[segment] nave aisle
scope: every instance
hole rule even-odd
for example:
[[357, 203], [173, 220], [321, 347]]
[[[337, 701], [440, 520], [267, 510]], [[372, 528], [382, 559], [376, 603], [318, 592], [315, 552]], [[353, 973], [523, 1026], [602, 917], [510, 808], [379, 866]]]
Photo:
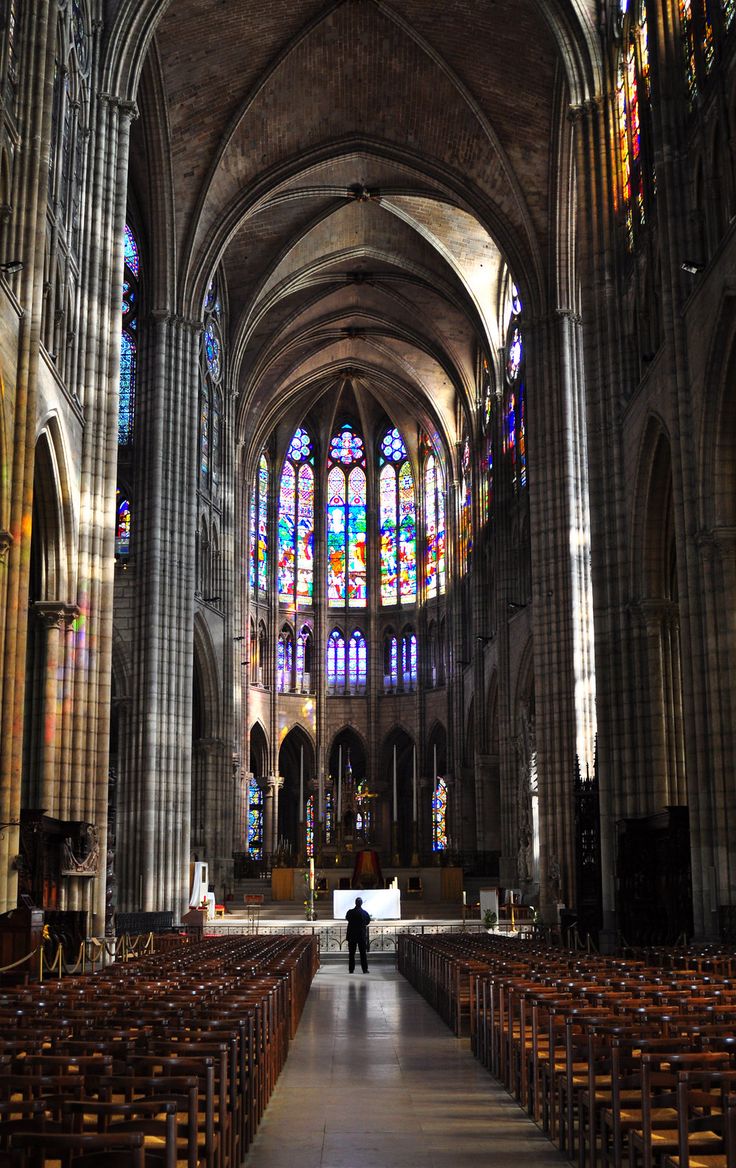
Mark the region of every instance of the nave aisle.
[[388, 962], [376, 960], [367, 975], [348, 973], [346, 962], [325, 964], [314, 979], [298, 1032], [245, 1164], [247, 1168], [374, 1168], [550, 1168], [568, 1163], [470, 1054], [468, 1039], [457, 1040], [433, 1010]]

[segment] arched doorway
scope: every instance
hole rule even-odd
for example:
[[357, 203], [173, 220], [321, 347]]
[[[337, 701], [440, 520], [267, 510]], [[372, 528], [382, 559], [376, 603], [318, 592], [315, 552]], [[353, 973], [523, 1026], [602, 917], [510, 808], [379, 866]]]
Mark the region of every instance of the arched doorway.
[[403, 729], [397, 728], [385, 738], [381, 754], [382, 772], [391, 776], [391, 794], [390, 803], [387, 807], [392, 859], [403, 865], [410, 864], [418, 838], [419, 791], [416, 787], [416, 817], [417, 833], [415, 838], [415, 786], [416, 746], [413, 738]]
[[367, 769], [367, 754], [365, 745], [359, 735], [350, 728], [343, 728], [334, 737], [328, 758], [328, 772], [330, 779], [332, 815], [331, 825], [334, 842], [338, 847], [342, 843], [348, 853], [357, 851], [364, 847], [378, 845], [374, 838], [375, 798], [363, 799], [362, 794], [366, 789]]
[[306, 804], [313, 791], [315, 772], [315, 758], [313, 744], [307, 732], [301, 726], [294, 726], [283, 739], [279, 752], [278, 772], [284, 781], [279, 797], [278, 836], [285, 844], [294, 862], [301, 863], [304, 856], [306, 844]]

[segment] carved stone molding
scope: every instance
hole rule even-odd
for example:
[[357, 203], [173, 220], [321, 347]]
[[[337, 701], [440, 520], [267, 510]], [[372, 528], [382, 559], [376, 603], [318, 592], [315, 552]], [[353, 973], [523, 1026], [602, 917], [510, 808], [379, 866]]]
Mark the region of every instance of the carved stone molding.
[[4, 529], [0, 529], [0, 561], [5, 557], [14, 541], [12, 534], [8, 531]]
[[69, 627], [80, 612], [78, 606], [55, 601], [37, 601], [34, 606], [34, 610], [46, 628], [61, 627]]

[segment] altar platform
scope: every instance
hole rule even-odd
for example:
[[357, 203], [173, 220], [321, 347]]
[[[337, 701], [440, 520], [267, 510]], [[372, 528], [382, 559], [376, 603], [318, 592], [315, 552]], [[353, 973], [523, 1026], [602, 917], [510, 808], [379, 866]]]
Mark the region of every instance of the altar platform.
[[[318, 901], [318, 916], [316, 921], [307, 921], [305, 915], [297, 916], [294, 912], [273, 914], [270, 910], [276, 906], [268, 905], [262, 909], [238, 910], [205, 924], [204, 936], [234, 935], [246, 933], [263, 935], [277, 934], [317, 936], [319, 943], [321, 957], [330, 957], [347, 953], [346, 938], [346, 920], [333, 917], [325, 904], [324, 914], [320, 913]], [[459, 916], [371, 921], [369, 929], [371, 955], [392, 958], [396, 955], [398, 933], [486, 932], [480, 920], [464, 921]]]

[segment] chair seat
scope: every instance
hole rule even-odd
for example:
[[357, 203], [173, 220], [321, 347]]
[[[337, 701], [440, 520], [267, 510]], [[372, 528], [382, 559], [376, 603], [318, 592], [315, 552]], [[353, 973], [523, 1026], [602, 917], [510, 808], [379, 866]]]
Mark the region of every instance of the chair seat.
[[[724, 1155], [713, 1155], [697, 1156], [689, 1155], [689, 1168], [727, 1168], [727, 1157]], [[666, 1162], [666, 1168], [680, 1168], [680, 1160], [679, 1156], [668, 1156]]]

